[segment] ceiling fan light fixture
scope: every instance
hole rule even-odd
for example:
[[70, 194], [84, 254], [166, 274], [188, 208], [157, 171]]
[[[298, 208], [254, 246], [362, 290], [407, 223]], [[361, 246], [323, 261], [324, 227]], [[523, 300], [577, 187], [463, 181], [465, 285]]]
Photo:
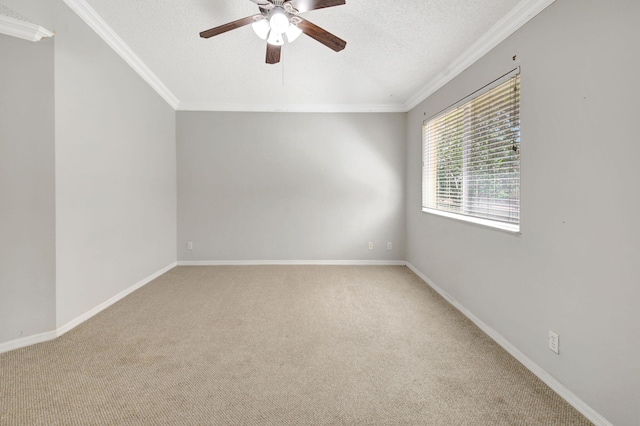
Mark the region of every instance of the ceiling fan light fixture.
[[294, 41], [296, 39], [302, 34], [302, 30], [300, 30], [297, 26], [292, 24], [293, 25], [290, 25], [285, 34], [286, 34], [287, 41], [290, 43]]
[[266, 64], [275, 64], [280, 62], [282, 46], [286, 43], [292, 43], [303, 33], [338, 53], [346, 47], [346, 42], [320, 27], [304, 19], [297, 16], [299, 13], [346, 4], [346, 0], [251, 0], [259, 8], [259, 13], [243, 18], [200, 32], [200, 37], [207, 39], [251, 24], [254, 32], [262, 40], [267, 42], [266, 59]]
[[269, 33], [270, 29], [269, 21], [266, 19], [260, 19], [262, 20], [255, 21], [252, 25], [252, 27], [257, 36], [263, 40], [267, 40]]
[[283, 34], [277, 32], [273, 30], [271, 30], [268, 37], [267, 42], [268, 43], [272, 45], [279, 46], [280, 46], [284, 45], [284, 41]]
[[274, 8], [270, 14], [269, 23], [271, 30], [280, 34], [284, 33], [289, 29], [290, 25], [289, 19], [285, 13], [281, 8]]

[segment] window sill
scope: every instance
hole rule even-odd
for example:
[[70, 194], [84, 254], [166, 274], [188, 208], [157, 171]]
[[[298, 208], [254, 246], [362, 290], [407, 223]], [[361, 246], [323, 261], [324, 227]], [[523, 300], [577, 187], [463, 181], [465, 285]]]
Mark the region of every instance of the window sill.
[[422, 212], [452, 219], [474, 224], [489, 228], [500, 230], [511, 234], [520, 235], [520, 225], [512, 224], [468, 216], [444, 211], [426, 208], [422, 208]]

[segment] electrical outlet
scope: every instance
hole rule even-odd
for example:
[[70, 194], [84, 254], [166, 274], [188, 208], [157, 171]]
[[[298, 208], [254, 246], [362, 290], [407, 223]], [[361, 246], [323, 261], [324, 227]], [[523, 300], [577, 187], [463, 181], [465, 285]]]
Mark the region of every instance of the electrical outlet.
[[374, 247], [373, 242], [369, 242], [368, 244], [368, 248], [369, 250], [373, 250]]
[[387, 250], [390, 251], [392, 250], [392, 242], [388, 242], [387, 245]]
[[553, 331], [549, 330], [548, 341], [549, 349], [556, 353], [557, 354], [559, 354], [559, 335]]
[[187, 248], [188, 250], [192, 250], [193, 248], [193, 242], [189, 241], [187, 244]]

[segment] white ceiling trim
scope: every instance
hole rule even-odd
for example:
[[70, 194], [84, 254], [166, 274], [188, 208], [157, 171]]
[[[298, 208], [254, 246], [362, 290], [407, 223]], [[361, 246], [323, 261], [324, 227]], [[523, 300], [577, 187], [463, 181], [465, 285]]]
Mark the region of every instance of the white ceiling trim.
[[179, 102], [177, 98], [147, 66], [143, 62], [114, 31], [84, 0], [63, 0], [67, 5], [95, 32], [147, 82], [174, 110], [177, 109]]
[[523, 0], [509, 13], [473, 44], [436, 77], [403, 104], [344, 105], [340, 104], [279, 105], [275, 104], [252, 105], [187, 102], [180, 102], [177, 98], [143, 62], [85, 0], [63, 0], [67, 5], [139, 74], [152, 88], [176, 110], [189, 111], [229, 111], [284, 112], [390, 112], [408, 112], [417, 105], [457, 76], [556, 0]]
[[460, 56], [455, 60], [442, 72], [407, 101], [404, 106], [403, 111], [409, 111], [461, 73], [520, 28], [556, 0], [522, 0], [516, 7], [473, 44]]
[[36, 24], [0, 14], [0, 33], [11, 36], [34, 42], [40, 41], [44, 37], [52, 37], [54, 33]]
[[382, 112], [387, 113], [406, 112], [403, 104], [358, 105], [340, 104], [301, 104], [283, 105], [275, 104], [255, 105], [233, 104], [223, 104], [191, 102], [181, 102], [177, 110], [184, 111], [205, 111], [228, 112], [277, 112], [318, 113], [367, 113]]

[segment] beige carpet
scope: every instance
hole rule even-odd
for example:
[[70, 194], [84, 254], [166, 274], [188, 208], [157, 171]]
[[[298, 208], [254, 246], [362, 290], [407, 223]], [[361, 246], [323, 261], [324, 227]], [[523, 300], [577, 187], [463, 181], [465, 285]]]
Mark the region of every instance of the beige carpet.
[[116, 425], [120, 424], [163, 425], [584, 425], [590, 423], [427, 286], [406, 267], [350, 266], [242, 266], [234, 267], [177, 267], [58, 339], [0, 355], [0, 424], [5, 425]]

